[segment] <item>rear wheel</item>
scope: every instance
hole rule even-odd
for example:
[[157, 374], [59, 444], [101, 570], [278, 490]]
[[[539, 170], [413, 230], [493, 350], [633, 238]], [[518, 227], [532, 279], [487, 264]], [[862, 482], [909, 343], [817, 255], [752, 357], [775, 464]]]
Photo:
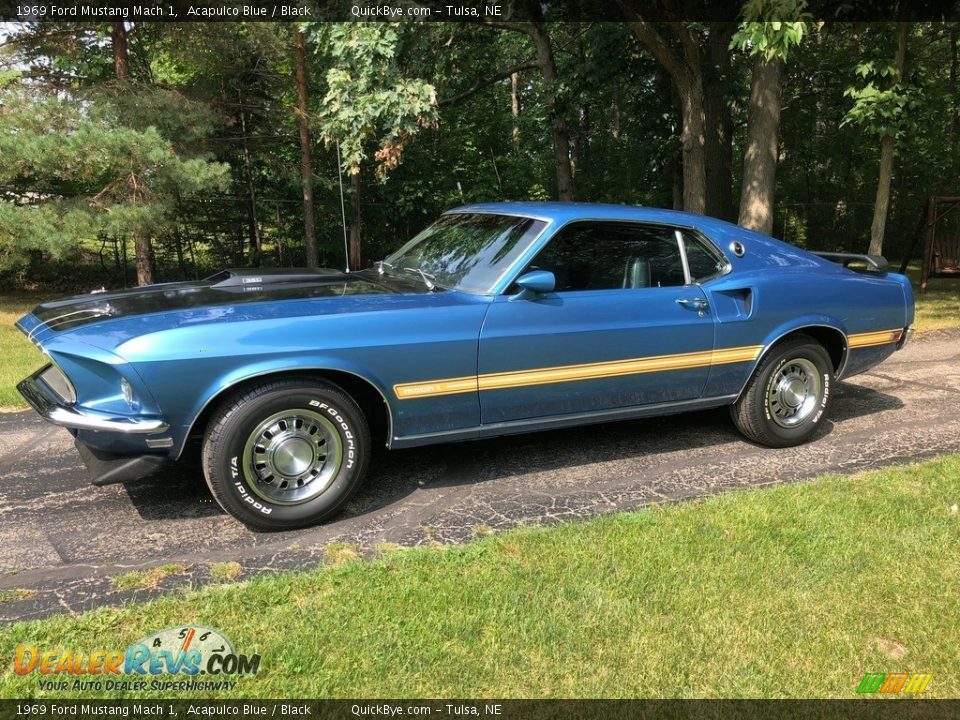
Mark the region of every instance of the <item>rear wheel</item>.
[[761, 361], [737, 402], [731, 408], [731, 414], [735, 423], [742, 433], [755, 442], [772, 447], [788, 447], [804, 443], [815, 433], [828, 409], [833, 389], [833, 369], [829, 355], [821, 345], [807, 336], [797, 336], [776, 345]]
[[210, 422], [203, 443], [203, 468], [208, 485], [215, 498], [224, 509], [252, 529], [265, 531], [291, 529], [311, 525], [336, 514], [360, 485], [367, 470], [370, 442], [368, 426], [361, 410], [353, 400], [336, 386], [312, 381], [291, 379], [260, 384], [226, 402]]

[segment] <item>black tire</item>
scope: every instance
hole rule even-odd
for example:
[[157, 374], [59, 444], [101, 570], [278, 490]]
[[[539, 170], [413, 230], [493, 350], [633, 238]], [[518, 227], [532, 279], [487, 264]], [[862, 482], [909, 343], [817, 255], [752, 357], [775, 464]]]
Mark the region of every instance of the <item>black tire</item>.
[[338, 513], [362, 482], [369, 462], [370, 438], [367, 421], [356, 402], [335, 385], [306, 379], [287, 379], [262, 383], [225, 401], [208, 425], [203, 442], [202, 458], [204, 473], [211, 492], [222, 508], [253, 530], [262, 531], [286, 530], [313, 525]]
[[760, 362], [738, 400], [730, 408], [732, 417], [739, 430], [750, 440], [769, 447], [789, 447], [804, 443], [817, 431], [829, 408], [833, 392], [834, 377], [832, 361], [823, 346], [805, 335], [798, 335], [775, 345]]

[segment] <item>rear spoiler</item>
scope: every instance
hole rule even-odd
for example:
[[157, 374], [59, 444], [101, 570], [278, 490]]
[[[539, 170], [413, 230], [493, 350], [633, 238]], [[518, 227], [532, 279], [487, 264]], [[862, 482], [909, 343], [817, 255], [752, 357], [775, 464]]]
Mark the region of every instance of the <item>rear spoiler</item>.
[[867, 271], [882, 273], [886, 272], [889, 266], [888, 262], [883, 256], [838, 252], [813, 252], [813, 254], [828, 260], [841, 264], [845, 267], [849, 267], [852, 264], [865, 265]]

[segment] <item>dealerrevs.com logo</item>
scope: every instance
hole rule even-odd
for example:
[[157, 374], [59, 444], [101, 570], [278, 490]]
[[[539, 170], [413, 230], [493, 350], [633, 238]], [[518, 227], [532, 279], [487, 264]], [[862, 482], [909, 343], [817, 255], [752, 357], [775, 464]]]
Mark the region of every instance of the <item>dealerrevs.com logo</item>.
[[238, 677], [256, 675], [260, 668], [261, 655], [238, 654], [229, 639], [217, 629], [188, 625], [168, 628], [144, 638], [123, 650], [76, 650], [42, 649], [36, 645], [23, 643], [16, 647], [14, 658], [14, 672], [18, 675], [38, 674], [40, 688], [46, 690], [98, 691], [103, 690], [129, 691], [156, 690], [231, 690], [236, 686]]

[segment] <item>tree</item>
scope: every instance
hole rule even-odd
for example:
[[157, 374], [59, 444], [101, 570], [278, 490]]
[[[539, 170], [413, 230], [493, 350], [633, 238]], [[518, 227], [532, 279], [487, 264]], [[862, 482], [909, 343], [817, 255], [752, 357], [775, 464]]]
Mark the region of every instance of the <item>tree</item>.
[[[509, 77], [513, 88], [512, 106], [515, 118], [519, 113], [519, 103], [516, 94], [519, 72], [532, 69], [539, 70], [543, 86], [543, 100], [548, 116], [553, 148], [553, 165], [556, 182], [556, 198], [562, 201], [571, 201], [575, 198], [574, 183], [574, 170], [571, 160], [571, 139], [565, 115], [565, 103], [561, 97], [562, 89], [550, 27], [541, 19], [528, 22], [504, 22], [485, 19], [482, 24], [484, 28], [508, 31], [528, 36], [533, 46], [533, 57], [496, 72], [489, 78], [477, 80], [469, 89], [442, 102], [445, 107], [456, 104], [472, 96], [480, 90]], [[527, 10], [534, 18], [542, 15], [538, 7], [527, 5]], [[519, 132], [515, 125], [514, 148], [518, 147]]]
[[706, 196], [705, 201], [705, 214], [727, 220], [735, 220], [736, 210], [733, 204], [733, 162], [734, 124], [731, 112], [732, 61], [729, 45], [736, 28], [736, 22], [714, 22], [709, 24], [707, 33], [703, 36], [704, 54], [707, 60], [704, 77], [705, 167]]
[[533, 22], [522, 26], [532, 39], [536, 50], [537, 62], [544, 82], [545, 100], [548, 109], [553, 140], [554, 155], [557, 183], [557, 198], [562, 201], [572, 201], [574, 197], [574, 181], [570, 158], [570, 147], [569, 136], [563, 111], [559, 106], [557, 97], [559, 80], [550, 35], [544, 22]]
[[307, 74], [303, 35], [298, 27], [293, 25], [296, 59], [297, 110], [298, 120], [299, 140], [301, 152], [301, 174], [303, 189], [304, 221], [304, 243], [307, 267], [317, 267], [319, 263], [315, 232], [315, 222], [313, 192], [313, 174], [309, 127]]
[[[890, 201], [890, 190], [894, 150], [894, 133], [884, 132], [881, 141], [881, 150], [880, 167], [875, 204], [873, 221], [871, 225], [871, 238], [868, 253], [872, 255], [882, 255], [884, 236]], [[899, 22], [897, 26], [896, 39], [896, 52], [893, 81], [895, 86], [902, 82], [905, 67], [907, 43], [909, 31], [909, 23]]]
[[849, 88], [846, 94], [854, 99], [854, 105], [848, 112], [842, 124], [857, 124], [880, 137], [880, 163], [868, 254], [882, 255], [886, 223], [889, 210], [895, 139], [904, 134], [912, 123], [917, 103], [914, 90], [904, 83], [907, 44], [911, 24], [899, 21], [896, 25], [896, 47], [894, 64], [878, 66], [871, 62], [865, 62], [857, 65], [857, 72], [862, 78], [892, 77], [892, 85], [885, 90], [879, 90], [872, 78], [864, 88]]
[[746, 50], [754, 57], [753, 63], [746, 147], [744, 151], [741, 194], [738, 222], [741, 226], [769, 235], [773, 227], [773, 209], [779, 148], [778, 134], [780, 122], [782, 76], [790, 47], [800, 43], [806, 30], [806, 21], [785, 21], [784, 18], [798, 18], [805, 7], [805, 0], [751, 0], [744, 9], [745, 20], [731, 42], [731, 46]]
[[[128, 42], [126, 26], [124, 21], [113, 21], [111, 25], [111, 42], [117, 82], [121, 84], [130, 82]], [[134, 244], [136, 259], [137, 285], [147, 285], [154, 282], [154, 271], [153, 250], [150, 237], [143, 229], [139, 227], [134, 230]], [[142, 188], [138, 186], [134, 174], [131, 174], [130, 193], [130, 199], [134, 204], [142, 201]]]
[[[44, 95], [14, 78], [0, 88], [0, 144], [0, 185], [7, 189], [0, 204], [0, 265], [19, 265], [30, 251], [43, 250], [59, 256], [84, 241], [102, 236], [146, 238], [171, 228], [177, 199], [223, 185], [228, 175], [228, 167], [200, 157], [182, 158], [154, 126], [140, 130], [122, 125], [123, 114], [117, 105], [104, 101], [79, 104], [55, 95]], [[143, 279], [142, 264], [138, 258], [138, 279]]]
[[641, 8], [637, 0], [619, 0], [632, 20], [631, 27], [637, 38], [667, 71], [680, 98], [682, 125], [681, 135], [683, 187], [683, 210], [698, 214], [704, 214], [706, 207], [706, 182], [705, 153], [706, 133], [704, 109], [703, 78], [700, 49], [686, 23], [674, 22], [668, 23], [680, 44], [679, 50], [671, 46], [649, 21], [643, 20]]
[[376, 176], [382, 180], [401, 163], [405, 146], [420, 130], [434, 125], [436, 98], [433, 86], [423, 80], [406, 76], [396, 57], [400, 35], [396, 27], [383, 24], [349, 23], [331, 25], [313, 23], [304, 26], [304, 31], [313, 44], [326, 52], [333, 64], [326, 74], [327, 89], [317, 121], [320, 135], [328, 144], [338, 144], [343, 169], [350, 174], [352, 215], [349, 255], [349, 268], [356, 269], [363, 267], [362, 237], [361, 174], [364, 163], [369, 160], [368, 147], [375, 138], [379, 147], [373, 154]]

